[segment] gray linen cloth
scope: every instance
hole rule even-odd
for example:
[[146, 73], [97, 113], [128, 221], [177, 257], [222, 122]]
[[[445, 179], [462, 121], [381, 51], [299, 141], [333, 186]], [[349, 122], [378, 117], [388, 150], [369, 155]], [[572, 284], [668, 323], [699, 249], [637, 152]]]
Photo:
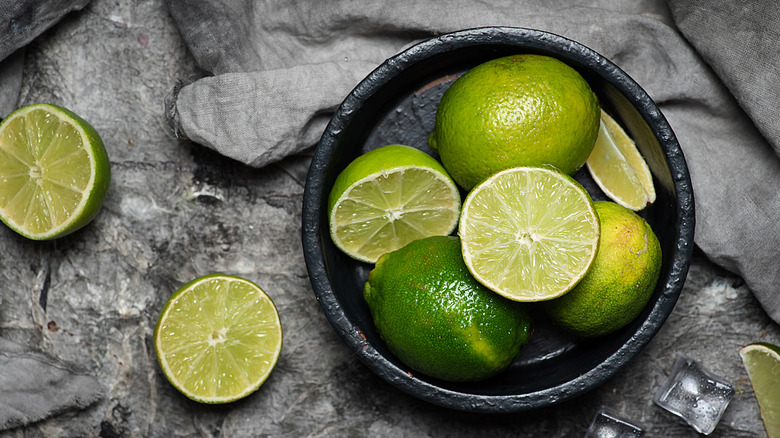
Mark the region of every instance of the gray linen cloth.
[[88, 4], [90, 0], [0, 0], [0, 117], [4, 117], [14, 109], [18, 98], [18, 93], [21, 86], [21, 79], [23, 63], [24, 47], [35, 38], [55, 24], [64, 16], [70, 12], [80, 10]]
[[677, 135], [689, 166], [696, 199], [696, 243], [712, 261], [742, 276], [772, 320], [780, 321], [780, 265], [776, 261], [780, 230], [775, 217], [780, 208], [780, 126], [775, 115], [780, 103], [778, 92], [780, 13], [773, 0], [734, 2], [727, 0], [560, 0], [484, 1], [460, 0], [424, 2], [413, 0], [360, 2], [332, 0], [314, 2], [290, 0], [167, 0], [178, 27], [200, 67], [210, 74], [194, 82], [177, 86], [167, 101], [167, 116], [176, 133], [257, 168], [314, 145], [335, 108], [361, 79], [381, 62], [418, 40], [460, 29], [494, 25], [526, 27], [553, 32], [580, 42], [612, 60], [636, 80], [658, 104]]
[[[102, 397], [103, 389], [95, 377], [73, 369], [70, 365], [27, 346], [0, 337], [0, 430], [22, 426], [68, 410], [85, 408]], [[82, 9], [90, 0], [0, 0], [0, 117], [4, 117], [16, 107], [21, 84], [25, 45], [53, 25], [70, 12]]]

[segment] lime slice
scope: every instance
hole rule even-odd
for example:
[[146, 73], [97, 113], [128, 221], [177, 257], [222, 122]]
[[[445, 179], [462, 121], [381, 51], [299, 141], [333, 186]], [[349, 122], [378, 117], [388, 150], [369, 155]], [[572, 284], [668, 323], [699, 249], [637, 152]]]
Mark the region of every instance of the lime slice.
[[600, 126], [595, 145], [586, 163], [591, 175], [596, 183], [609, 198], [619, 204], [632, 210], [637, 211], [654, 202], [656, 197], [652, 175], [647, 164], [633, 141], [616, 121], [602, 109]]
[[109, 160], [101, 139], [95, 129], [79, 116], [64, 108], [50, 104], [35, 104], [17, 109], [0, 122], [0, 219], [12, 229], [27, 238], [38, 240], [54, 239], [72, 233], [89, 223], [99, 212], [110, 180]]
[[335, 245], [351, 257], [364, 262], [373, 263], [382, 255], [402, 247], [414, 240], [435, 235], [449, 235], [457, 225], [460, 210], [461, 200], [458, 189], [441, 164], [428, 154], [412, 147], [400, 145], [388, 145], [363, 154], [348, 165], [338, 176], [329, 197], [328, 217], [331, 237]]
[[517, 167], [498, 172], [474, 188], [464, 202], [459, 227], [464, 260], [473, 276], [488, 288], [510, 299], [518, 301], [538, 301], [551, 299], [562, 295], [571, 289], [584, 276], [594, 259], [599, 244], [599, 221], [590, 197], [581, 185], [569, 176], [551, 168]]
[[761, 415], [769, 438], [780, 438], [780, 393], [778, 389], [780, 385], [780, 347], [766, 343], [754, 343], [743, 347], [739, 351], [760, 408]]
[[179, 289], [167, 302], [160, 316], [155, 331], [155, 349], [162, 371], [174, 387], [190, 399], [204, 403], [226, 403], [240, 399], [257, 390], [266, 380], [277, 362], [282, 346], [282, 328], [275, 305], [262, 289], [248, 280], [228, 275], [214, 274], [198, 278]]

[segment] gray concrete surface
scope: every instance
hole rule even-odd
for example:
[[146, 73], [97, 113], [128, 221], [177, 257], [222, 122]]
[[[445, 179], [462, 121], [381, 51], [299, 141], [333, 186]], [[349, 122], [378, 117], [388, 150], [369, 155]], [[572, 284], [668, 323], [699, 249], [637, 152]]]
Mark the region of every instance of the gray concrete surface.
[[[190, 437], [581, 437], [600, 405], [645, 427], [647, 437], [696, 437], [694, 430], [652, 403], [652, 394], [670, 371], [677, 354], [684, 353], [701, 362], [710, 371], [734, 383], [738, 392], [712, 437], [765, 437], [755, 398], [736, 350], [758, 340], [780, 343], [780, 328], [767, 317], [741, 279], [712, 265], [697, 252], [681, 297], [666, 325], [634, 361], [603, 386], [579, 398], [548, 409], [521, 415], [472, 415], [438, 408], [404, 394], [370, 373], [341, 342], [321, 312], [309, 284], [300, 244], [301, 199], [309, 158], [306, 154], [258, 170], [246, 167], [199, 146], [175, 139], [165, 124], [162, 101], [177, 81], [199, 75], [162, 0], [127, 1], [95, 0], [83, 11], [70, 15], [27, 47], [21, 104], [45, 101], [65, 105], [89, 120], [103, 136], [111, 161], [113, 175], [103, 211], [91, 225], [72, 236], [53, 242], [29, 242], [0, 227], [2, 288], [0, 335], [38, 349], [96, 375], [105, 389], [104, 397], [87, 409], [65, 412], [37, 423], [1, 432], [8, 437]], [[187, 400], [168, 384], [156, 363], [150, 335], [164, 302], [182, 283], [212, 271], [241, 275], [261, 285], [277, 303], [285, 330], [284, 348], [276, 370], [261, 390], [244, 400], [227, 406], [204, 406]]]

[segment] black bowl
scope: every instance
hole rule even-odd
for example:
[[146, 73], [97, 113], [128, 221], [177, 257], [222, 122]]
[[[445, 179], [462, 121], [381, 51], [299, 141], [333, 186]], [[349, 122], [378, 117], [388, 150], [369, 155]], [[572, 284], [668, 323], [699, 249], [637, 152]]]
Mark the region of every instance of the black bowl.
[[[554, 34], [522, 28], [492, 27], [457, 31], [424, 41], [387, 60], [358, 84], [336, 111], [318, 144], [308, 174], [303, 201], [302, 236], [305, 258], [315, 296], [333, 327], [364, 364], [382, 378], [409, 394], [437, 405], [470, 412], [499, 413], [526, 411], [568, 400], [601, 385], [634, 358], [655, 335], [673, 309], [686, 277], [693, 248], [694, 220], [694, 200], [688, 170], [676, 137], [661, 112], [641, 87], [613, 63], [583, 45]], [[433, 379], [410, 370], [389, 351], [379, 337], [363, 297], [363, 287], [372, 265], [353, 260], [336, 248], [330, 239], [326, 215], [327, 197], [337, 175], [352, 160], [366, 151], [388, 144], [399, 143], [417, 147], [436, 156], [426, 145], [426, 137], [432, 129], [438, 100], [456, 76], [489, 59], [521, 53], [536, 53], [556, 57], [579, 71], [599, 97], [602, 106], [616, 118], [633, 137], [647, 161], [655, 180], [657, 200], [640, 213], [653, 228], [662, 245], [663, 259], [661, 277], [649, 303], [639, 317], [619, 331], [590, 341], [568, 336], [538, 317], [531, 341], [506, 371], [488, 380], [471, 383], [453, 383]], [[584, 170], [575, 175], [595, 199], [606, 199]]]

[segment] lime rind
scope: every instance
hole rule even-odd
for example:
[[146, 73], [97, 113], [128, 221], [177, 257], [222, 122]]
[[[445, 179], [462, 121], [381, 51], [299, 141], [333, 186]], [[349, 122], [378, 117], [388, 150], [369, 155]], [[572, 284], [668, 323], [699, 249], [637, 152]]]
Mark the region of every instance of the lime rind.
[[451, 84], [438, 103], [433, 131], [428, 137], [428, 146], [437, 151], [442, 162], [452, 178], [465, 190], [470, 190], [480, 182], [502, 169], [518, 166], [554, 165], [563, 172], [572, 175], [584, 165], [592, 149], [598, 132], [599, 118], [598, 98], [580, 72], [558, 59], [540, 54], [516, 54], [489, 60], [471, 68]]
[[656, 197], [652, 174], [646, 162], [634, 142], [618, 123], [605, 111], [601, 109], [601, 115], [599, 131], [594, 147], [586, 163], [589, 172], [593, 179], [599, 187], [610, 199], [619, 204], [634, 211], [639, 211], [655, 201]]
[[273, 300], [257, 285], [243, 278], [220, 274], [213, 274], [197, 278], [181, 287], [167, 302], [158, 320], [154, 334], [156, 354], [163, 373], [172, 385], [187, 397], [198, 402], [212, 404], [232, 402], [243, 398], [259, 389], [271, 374], [280, 356], [282, 345], [282, 326]]
[[599, 239], [599, 222], [591, 198], [582, 186], [569, 176], [551, 168], [541, 167], [517, 167], [498, 172], [474, 188], [464, 201], [459, 225], [464, 261], [474, 277], [489, 289], [515, 301], [540, 301], [555, 298], [567, 292], [582, 279], [595, 257]]
[[[0, 154], [3, 164], [0, 168], [0, 220], [16, 232], [32, 240], [47, 240], [62, 237], [81, 228], [93, 220], [100, 210], [109, 184], [110, 176], [109, 160], [101, 138], [95, 129], [86, 121], [74, 113], [60, 106], [42, 103], [30, 105], [17, 109], [0, 122]], [[79, 138], [81, 144], [73, 148], [74, 141], [67, 141], [75, 136]]]
[[743, 362], [756, 397], [764, 425], [769, 438], [780, 438], [780, 392], [776, 391], [780, 384], [780, 347], [769, 343], [758, 342], [747, 345], [739, 350], [739, 354]]

